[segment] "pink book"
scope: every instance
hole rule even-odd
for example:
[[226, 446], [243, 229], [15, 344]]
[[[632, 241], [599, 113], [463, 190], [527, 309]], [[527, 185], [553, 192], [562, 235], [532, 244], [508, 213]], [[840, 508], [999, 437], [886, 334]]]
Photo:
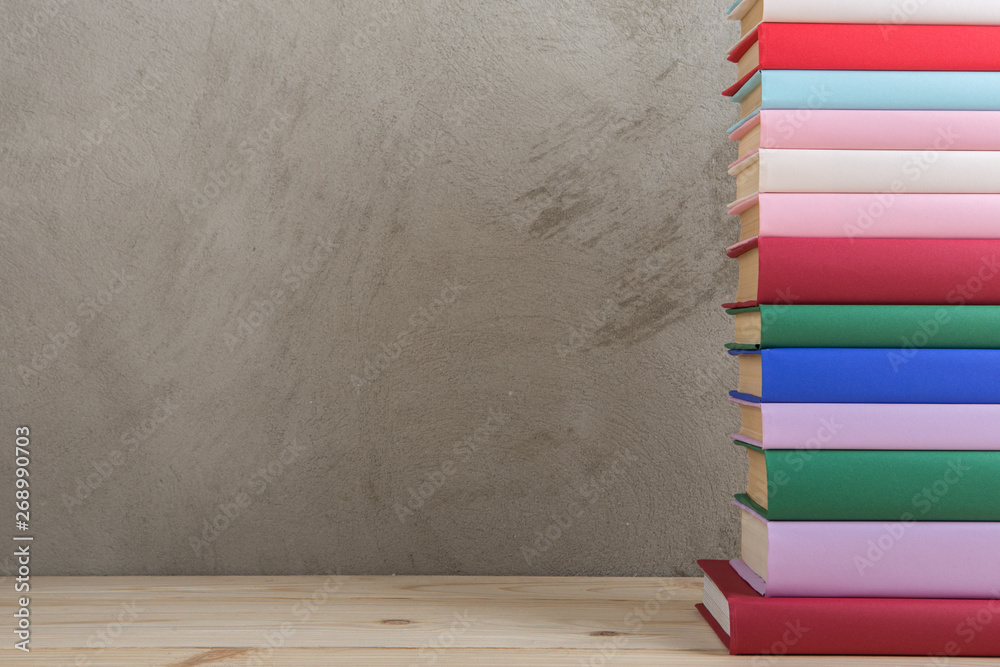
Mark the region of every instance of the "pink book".
[[820, 109], [772, 110], [765, 109], [733, 130], [728, 138], [741, 142], [740, 156], [751, 153], [754, 146], [784, 149], [901, 150], [926, 150], [993, 151], [1000, 150], [1000, 111], [872, 110], [832, 110]]
[[761, 412], [763, 440], [736, 433], [732, 438], [766, 449], [909, 450], [1000, 451], [1000, 404], [877, 404], [753, 403], [730, 397], [730, 401]]
[[[734, 502], [743, 512], [743, 558], [732, 561], [734, 569], [758, 592], [768, 597], [847, 597], [1000, 599], [1000, 522], [918, 522], [905, 515], [895, 522], [869, 521], [769, 521], [747, 506]], [[757, 547], [748, 549], [747, 543], [757, 543]]]
[[[730, 215], [752, 216], [753, 224], [759, 226], [759, 237], [866, 238], [937, 238], [1000, 239], [1000, 194], [928, 194], [880, 192], [876, 193], [764, 193], [735, 202], [729, 210]], [[747, 234], [757, 231], [755, 226]]]

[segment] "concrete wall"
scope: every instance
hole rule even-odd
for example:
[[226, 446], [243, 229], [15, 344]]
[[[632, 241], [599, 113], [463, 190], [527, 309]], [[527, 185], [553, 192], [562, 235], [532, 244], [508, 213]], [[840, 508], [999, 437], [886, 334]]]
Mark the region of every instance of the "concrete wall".
[[[738, 35], [717, 1], [560, 0], [330, 2], [326, 0], [36, 0], [4, 0], [0, 67], [0, 282], [2, 437], [12, 451], [16, 425], [29, 425], [35, 574], [486, 573], [500, 574], [693, 575], [695, 558], [731, 556], [737, 549], [737, 518], [727, 499], [744, 484], [745, 461], [726, 440], [738, 417], [724, 400], [736, 372], [721, 350], [731, 326], [720, 308], [736, 279], [721, 250], [736, 237], [723, 205], [734, 193], [724, 168], [736, 155], [723, 134], [735, 115], [719, 94], [735, 74], [722, 55]], [[11, 494], [14, 460], [0, 460], [1, 491]]]

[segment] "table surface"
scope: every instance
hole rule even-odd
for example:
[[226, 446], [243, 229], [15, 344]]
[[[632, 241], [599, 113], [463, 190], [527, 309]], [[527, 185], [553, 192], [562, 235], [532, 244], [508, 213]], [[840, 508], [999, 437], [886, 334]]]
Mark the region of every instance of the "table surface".
[[[14, 649], [11, 630], [5, 630], [0, 664], [93, 667], [273, 665], [295, 667], [352, 665], [377, 667], [427, 665], [555, 666], [790, 665], [886, 665], [935, 667], [942, 663], [928, 657], [892, 658], [850, 657], [731, 657], [694, 608], [701, 596], [700, 578], [492, 577], [418, 576], [329, 576], [273, 577], [32, 577], [30, 584], [30, 654]], [[12, 588], [0, 601], [0, 613], [10, 624], [17, 597]], [[1000, 665], [999, 659], [948, 659], [947, 664]]]

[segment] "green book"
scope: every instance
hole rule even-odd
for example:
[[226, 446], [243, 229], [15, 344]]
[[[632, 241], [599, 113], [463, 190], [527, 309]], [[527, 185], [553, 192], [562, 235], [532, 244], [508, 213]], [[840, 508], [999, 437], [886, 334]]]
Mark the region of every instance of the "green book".
[[828, 450], [764, 450], [752, 445], [735, 441], [748, 450], [750, 467], [747, 493], [736, 496], [739, 501], [751, 507], [769, 520], [840, 521], [1000, 521], [1000, 451]]
[[750, 349], [800, 347], [835, 348], [899, 348], [904, 355], [923, 348], [969, 349], [1000, 349], [1000, 306], [929, 305], [925, 306], [897, 305], [802, 305], [777, 304], [726, 310], [735, 317], [735, 343], [726, 344], [729, 349]]

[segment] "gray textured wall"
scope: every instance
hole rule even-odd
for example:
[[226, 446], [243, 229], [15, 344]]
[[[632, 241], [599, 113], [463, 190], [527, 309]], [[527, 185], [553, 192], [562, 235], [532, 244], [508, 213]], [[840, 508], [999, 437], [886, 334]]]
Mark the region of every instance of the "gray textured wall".
[[[36, 0], [0, 1], [0, 215], [0, 336], [2, 440], [12, 453], [15, 425], [31, 427], [32, 526], [36, 574], [449, 573], [639, 575], [696, 574], [695, 558], [734, 554], [738, 528], [727, 498], [744, 484], [745, 462], [726, 441], [737, 417], [723, 399], [736, 373], [721, 351], [730, 326], [720, 307], [736, 278], [721, 250], [736, 236], [722, 206], [734, 194], [724, 168], [736, 154], [723, 135], [735, 115], [719, 94], [735, 74], [722, 55], [738, 34], [716, 1], [559, 0], [330, 2], [318, 0]], [[14, 461], [10, 453], [0, 461], [3, 494], [11, 493]]]

